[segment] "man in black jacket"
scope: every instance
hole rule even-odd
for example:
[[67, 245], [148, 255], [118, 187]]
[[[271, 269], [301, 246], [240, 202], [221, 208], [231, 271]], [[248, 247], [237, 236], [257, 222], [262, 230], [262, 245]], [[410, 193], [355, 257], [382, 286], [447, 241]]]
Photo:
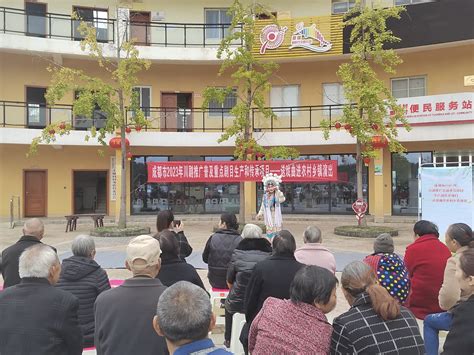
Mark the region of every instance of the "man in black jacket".
[[26, 249], [19, 258], [19, 273], [22, 280], [19, 284], [9, 288], [0, 293], [0, 354], [33, 355], [77, 355], [82, 354], [82, 336], [78, 321], [77, 312], [79, 304], [77, 298], [65, 291], [52, 287], [58, 280], [61, 268], [56, 252], [50, 247], [40, 243]]
[[29, 247], [41, 243], [44, 233], [44, 226], [41, 220], [34, 218], [26, 221], [23, 228], [23, 236], [13, 245], [3, 250], [1, 259], [2, 263], [1, 269], [4, 282], [4, 288], [10, 287], [20, 283], [20, 278], [18, 270], [19, 257], [24, 250]]
[[148, 355], [167, 354], [168, 352], [164, 338], [157, 335], [153, 329], [152, 322], [158, 300], [160, 296], [166, 288], [156, 276], [159, 272], [161, 263], [160, 256], [161, 252], [159, 242], [150, 236], [142, 235], [131, 240], [127, 247], [126, 267], [133, 273], [133, 278], [127, 279], [121, 286], [104, 292], [99, 295], [95, 304], [95, 344], [98, 355], [128, 355], [133, 354]]
[[63, 260], [60, 277], [56, 287], [69, 292], [78, 298], [79, 302], [78, 316], [83, 335], [84, 347], [90, 347], [94, 346], [94, 304], [99, 294], [111, 288], [107, 274], [94, 259], [96, 252], [94, 239], [87, 235], [79, 235], [73, 240], [71, 248], [74, 255]]

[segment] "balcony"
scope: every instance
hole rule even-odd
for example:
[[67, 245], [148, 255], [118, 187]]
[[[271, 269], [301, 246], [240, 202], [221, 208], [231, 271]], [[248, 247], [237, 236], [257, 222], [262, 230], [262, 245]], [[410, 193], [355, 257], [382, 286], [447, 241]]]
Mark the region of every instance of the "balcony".
[[[94, 19], [88, 22], [97, 29], [97, 41], [105, 43], [114, 43], [116, 38], [117, 26], [125, 26], [127, 36], [135, 41], [138, 46], [172, 47], [218, 47], [222, 38], [228, 33], [229, 24], [170, 23], [158, 22], [138, 22], [118, 21], [114, 19]], [[25, 10], [5, 7], [0, 7], [0, 33], [20, 35], [43, 38], [78, 41], [82, 39], [77, 29], [80, 21], [73, 19], [70, 15], [51, 13], [46, 13], [42, 16], [27, 14]], [[236, 47], [242, 42], [235, 42]]]

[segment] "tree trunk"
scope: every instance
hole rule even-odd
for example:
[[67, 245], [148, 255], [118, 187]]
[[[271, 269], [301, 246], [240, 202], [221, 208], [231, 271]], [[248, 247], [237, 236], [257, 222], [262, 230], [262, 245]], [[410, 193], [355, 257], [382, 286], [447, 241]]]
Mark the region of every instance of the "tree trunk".
[[[356, 148], [356, 167], [357, 195], [357, 199], [361, 199], [364, 200], [363, 193], [363, 161], [361, 153], [362, 151], [362, 146], [361, 142], [357, 139]], [[362, 226], [367, 226], [367, 222], [365, 217], [361, 219], [360, 224]]]

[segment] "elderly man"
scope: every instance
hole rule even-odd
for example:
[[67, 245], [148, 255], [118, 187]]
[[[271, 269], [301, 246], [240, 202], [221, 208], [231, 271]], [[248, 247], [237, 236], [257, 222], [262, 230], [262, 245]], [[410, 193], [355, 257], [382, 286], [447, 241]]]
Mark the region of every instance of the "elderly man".
[[159, 272], [161, 264], [160, 256], [161, 252], [159, 241], [147, 235], [141, 235], [131, 240], [127, 247], [126, 254], [126, 267], [133, 273], [133, 277], [126, 280], [121, 286], [104, 292], [99, 295], [95, 304], [95, 346], [99, 355], [122, 355], [136, 354], [145, 355], [168, 354], [165, 340], [154, 332], [152, 322], [158, 299], [166, 288], [156, 277]]
[[212, 311], [208, 295], [203, 289], [187, 281], [179, 281], [164, 291], [157, 304], [156, 315], [153, 320], [153, 326], [158, 334], [165, 337], [168, 348], [170, 354], [178, 355], [197, 354], [210, 354], [215, 355], [231, 353], [221, 348], [217, 348], [214, 344], [212, 340], [208, 338], [208, 333], [212, 330], [215, 325], [215, 317]]
[[1, 268], [4, 281], [4, 288], [6, 288], [20, 283], [20, 277], [18, 271], [18, 264], [21, 253], [30, 246], [38, 244], [43, 237], [44, 233], [44, 226], [41, 220], [34, 218], [26, 221], [23, 228], [23, 236], [13, 245], [3, 250], [1, 259], [2, 261], [2, 266]]
[[78, 299], [68, 292], [53, 287], [59, 277], [61, 268], [57, 254], [51, 247], [43, 244], [37, 244], [26, 249], [19, 258], [19, 272], [21, 279], [21, 283], [9, 288], [0, 293], [0, 354], [27, 355], [31, 354], [40, 355], [69, 355], [82, 354], [82, 336], [78, 321], [77, 312], [79, 304]]
[[108, 277], [106, 273], [94, 260], [96, 252], [94, 239], [87, 235], [78, 235], [72, 243], [72, 250], [73, 256], [63, 260], [61, 274], [56, 287], [60, 288], [71, 293], [78, 298], [79, 302], [78, 316], [83, 335], [84, 347], [92, 347], [94, 343], [94, 304], [99, 294], [106, 290], [110, 289], [110, 285]]
[[322, 244], [322, 237], [321, 230], [315, 226], [308, 226], [304, 232], [303, 239], [305, 243], [303, 247], [296, 249], [294, 256], [295, 255], [296, 260], [303, 264], [319, 266], [327, 269], [334, 274], [336, 271], [336, 263], [334, 255], [326, 248]]

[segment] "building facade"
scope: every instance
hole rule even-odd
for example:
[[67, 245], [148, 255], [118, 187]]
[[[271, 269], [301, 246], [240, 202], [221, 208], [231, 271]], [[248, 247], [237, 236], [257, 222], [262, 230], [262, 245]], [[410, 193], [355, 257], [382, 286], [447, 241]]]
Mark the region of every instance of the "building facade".
[[[56, 217], [76, 213], [102, 213], [118, 215], [119, 179], [127, 179], [127, 206], [129, 214], [151, 214], [170, 207], [177, 213], [204, 213], [239, 212], [239, 185], [230, 183], [160, 184], [148, 183], [146, 163], [164, 161], [223, 161], [233, 159], [233, 141], [217, 143], [221, 133], [232, 121], [229, 111], [237, 99], [230, 94], [222, 105], [213, 102], [203, 109], [203, 92], [207, 86], [231, 86], [231, 78], [217, 75], [220, 63], [216, 58], [218, 43], [227, 33], [230, 19], [227, 13], [229, 2], [224, 0], [155, 2], [147, 0], [109, 1], [32, 1], [4, 0], [0, 9], [0, 186], [1, 191], [0, 216], [7, 217], [19, 206], [21, 217], [40, 216]], [[471, 164], [474, 151], [473, 77], [474, 71], [474, 31], [472, 25], [473, 2], [469, 0], [445, 0], [426, 2], [410, 0], [385, 0], [385, 6], [408, 5], [400, 21], [391, 21], [390, 27], [402, 41], [394, 45], [403, 61], [394, 75], [379, 74], [404, 106], [412, 131], [399, 130], [399, 138], [408, 152], [393, 155], [384, 147], [364, 171], [364, 194], [369, 203], [369, 212], [379, 220], [392, 215], [416, 215], [418, 211], [418, 169], [421, 164]], [[349, 32], [341, 27], [343, 13], [353, 6], [353, 2], [336, 0], [286, 2], [274, 0], [267, 5], [278, 21], [278, 26], [262, 15], [259, 24], [261, 48], [253, 48], [261, 58], [278, 62], [279, 68], [272, 79], [267, 101], [277, 115], [277, 119], [265, 122], [256, 111], [252, 112], [252, 133], [262, 146], [293, 146], [300, 152], [300, 159], [329, 159], [338, 161], [338, 181], [325, 183], [283, 183], [286, 199], [283, 213], [348, 214], [356, 197], [355, 140], [343, 130], [332, 130], [330, 139], [325, 141], [320, 125], [321, 119], [330, 119], [333, 125], [341, 114], [341, 105], [346, 103], [341, 83], [336, 74], [339, 65], [349, 59]], [[47, 105], [44, 95], [52, 77], [47, 68], [52, 63], [86, 70], [88, 74], [102, 76], [100, 69], [80, 48], [79, 22], [71, 16], [74, 12], [94, 27], [106, 54], [112, 56], [118, 33], [124, 33], [135, 40], [141, 57], [151, 60], [151, 68], [139, 74], [140, 85], [136, 87], [142, 108], [151, 124], [146, 129], [128, 134], [132, 153], [127, 176], [120, 176], [120, 153], [93, 140], [83, 141], [88, 129], [104, 125], [104, 115], [98, 108], [90, 120], [72, 113], [73, 92], [53, 107]], [[40, 146], [36, 157], [25, 157], [31, 142], [47, 124], [67, 121], [75, 129], [52, 144]], [[247, 182], [246, 215], [255, 214], [262, 192], [261, 184]]]

